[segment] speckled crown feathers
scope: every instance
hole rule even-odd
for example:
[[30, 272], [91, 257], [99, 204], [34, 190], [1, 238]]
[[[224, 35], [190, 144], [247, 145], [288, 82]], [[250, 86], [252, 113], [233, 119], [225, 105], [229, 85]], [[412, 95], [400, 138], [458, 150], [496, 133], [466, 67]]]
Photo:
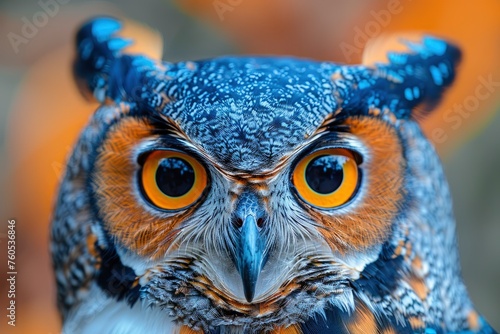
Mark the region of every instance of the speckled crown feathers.
[[[445, 88], [453, 82], [455, 75], [455, 69], [460, 59], [460, 52], [458, 48], [442, 40], [425, 35], [419, 43], [403, 41], [409, 51], [402, 53], [389, 52], [387, 55], [388, 63], [376, 63], [373, 67], [344, 65], [332, 63], [290, 58], [265, 58], [225, 57], [191, 62], [169, 63], [151, 59], [144, 56], [127, 54], [126, 49], [133, 41], [117, 36], [123, 25], [116, 19], [103, 17], [94, 19], [82, 26], [76, 37], [77, 55], [74, 65], [74, 73], [80, 88], [87, 96], [89, 91], [98, 101], [140, 101], [153, 109], [158, 109], [181, 89], [180, 81], [185, 85], [193, 85], [194, 81], [204, 80], [205, 86], [214, 86], [221, 82], [220, 77], [227, 79], [232, 76], [246, 76], [256, 83], [252, 89], [272, 90], [273, 82], [262, 80], [264, 71], [279, 68], [284, 79], [294, 76], [307, 81], [315, 78], [331, 80], [334, 84], [331, 94], [334, 100], [330, 103], [326, 102], [331, 112], [341, 109], [344, 116], [389, 110], [399, 119], [410, 117], [415, 110], [422, 114], [432, 109], [439, 100]], [[293, 82], [290, 90], [297, 89], [298, 82]], [[218, 71], [220, 75], [218, 81], [213, 74]], [[287, 102], [294, 98], [292, 93]], [[239, 86], [229, 87], [238, 90]], [[220, 91], [211, 90], [220, 95]], [[206, 71], [208, 65], [211, 71]]]

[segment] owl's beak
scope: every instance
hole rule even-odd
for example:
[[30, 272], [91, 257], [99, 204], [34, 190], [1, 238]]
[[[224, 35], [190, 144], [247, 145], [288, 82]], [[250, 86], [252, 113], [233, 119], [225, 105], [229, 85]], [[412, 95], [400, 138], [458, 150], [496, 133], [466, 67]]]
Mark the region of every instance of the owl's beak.
[[242, 226], [241, 225], [239, 237], [237, 240], [235, 259], [235, 263], [242, 279], [244, 294], [247, 301], [251, 302], [254, 298], [257, 281], [262, 268], [264, 264], [265, 242], [258, 226], [255, 216], [251, 215], [247, 215], [244, 219]]

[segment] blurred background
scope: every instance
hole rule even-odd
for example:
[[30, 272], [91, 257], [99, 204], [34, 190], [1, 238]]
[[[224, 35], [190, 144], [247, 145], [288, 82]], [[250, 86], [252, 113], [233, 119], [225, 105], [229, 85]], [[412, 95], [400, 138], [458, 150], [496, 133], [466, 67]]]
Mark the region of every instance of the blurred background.
[[[500, 329], [500, 115], [500, 22], [500, 0], [457, 1], [405, 0], [179, 0], [105, 1], [61, 0], [0, 0], [0, 190], [0, 283], [0, 333], [59, 333], [60, 325], [55, 306], [55, 293], [48, 247], [49, 223], [54, 194], [65, 160], [79, 132], [97, 105], [82, 100], [72, 80], [70, 68], [73, 55], [72, 42], [76, 27], [91, 16], [106, 14], [127, 19], [127, 34], [137, 40], [136, 50], [171, 61], [205, 58], [226, 54], [283, 54], [346, 63], [368, 63], [384, 58], [375, 52], [363, 52], [369, 39], [374, 39], [373, 48], [391, 48], [395, 35], [426, 32], [450, 39], [462, 47], [464, 56], [457, 81], [440, 106], [422, 125], [442, 157], [454, 199], [463, 272], [472, 300], [496, 329]], [[17, 237], [16, 328], [8, 326], [4, 311], [8, 307], [6, 277], [6, 236], [8, 219], [16, 219]]]

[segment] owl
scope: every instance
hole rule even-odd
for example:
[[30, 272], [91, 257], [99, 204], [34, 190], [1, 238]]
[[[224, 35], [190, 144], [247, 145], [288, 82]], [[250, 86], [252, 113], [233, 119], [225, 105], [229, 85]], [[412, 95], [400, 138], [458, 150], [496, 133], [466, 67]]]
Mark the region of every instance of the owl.
[[438, 156], [416, 122], [431, 110], [454, 79], [461, 51], [447, 42], [427, 36], [419, 42], [402, 41], [408, 51], [388, 54], [386, 63], [352, 66], [292, 58], [230, 57], [173, 63], [126, 53], [130, 41], [119, 36], [121, 22], [101, 16], [83, 25], [76, 36], [75, 78], [83, 94], [102, 103], [84, 129], [68, 161], [60, 188], [51, 229], [51, 248], [64, 333], [170, 334], [279, 333], [294, 334], [331, 333], [495, 333], [476, 311], [461, 278], [450, 194]]

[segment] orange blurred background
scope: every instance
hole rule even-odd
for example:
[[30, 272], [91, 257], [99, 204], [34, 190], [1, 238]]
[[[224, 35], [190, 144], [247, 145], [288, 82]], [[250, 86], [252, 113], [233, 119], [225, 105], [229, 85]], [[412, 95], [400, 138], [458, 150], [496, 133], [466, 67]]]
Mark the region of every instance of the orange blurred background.
[[[423, 123], [424, 129], [443, 156], [455, 203], [461, 254], [465, 279], [474, 302], [495, 328], [500, 328], [500, 286], [500, 206], [500, 153], [497, 146], [500, 138], [500, 85], [500, 47], [500, 2], [496, 0], [461, 1], [360, 0], [347, 1], [333, 0], [180, 0], [175, 3], [169, 0], [119, 1], [70, 1], [54, 0], [26, 1], [0, 0], [0, 35], [6, 36], [0, 40], [0, 150], [2, 157], [1, 174], [0, 275], [0, 311], [8, 306], [6, 283], [6, 228], [8, 219], [16, 219], [17, 237], [16, 328], [8, 326], [5, 315], [1, 314], [0, 333], [59, 333], [60, 325], [55, 306], [55, 291], [48, 248], [49, 222], [55, 191], [66, 157], [80, 130], [97, 105], [83, 100], [72, 81], [70, 67], [73, 54], [72, 41], [76, 27], [90, 16], [108, 14], [129, 19], [126, 34], [139, 42], [134, 49], [156, 56], [163, 52], [163, 59], [170, 61], [205, 58], [230, 53], [291, 55], [345, 63], [368, 63], [384, 58], [376, 48], [391, 49], [395, 42], [394, 35], [426, 32], [450, 39], [462, 47], [464, 55], [456, 85], [449, 91], [440, 107]], [[32, 21], [45, 12], [47, 21], [28, 37], [22, 34], [25, 20]], [[12, 44], [12, 32], [24, 38], [21, 44]], [[373, 38], [368, 51], [363, 57], [366, 42]], [[164, 39], [163, 48], [159, 35]], [[48, 3], [57, 4], [47, 8]]]

